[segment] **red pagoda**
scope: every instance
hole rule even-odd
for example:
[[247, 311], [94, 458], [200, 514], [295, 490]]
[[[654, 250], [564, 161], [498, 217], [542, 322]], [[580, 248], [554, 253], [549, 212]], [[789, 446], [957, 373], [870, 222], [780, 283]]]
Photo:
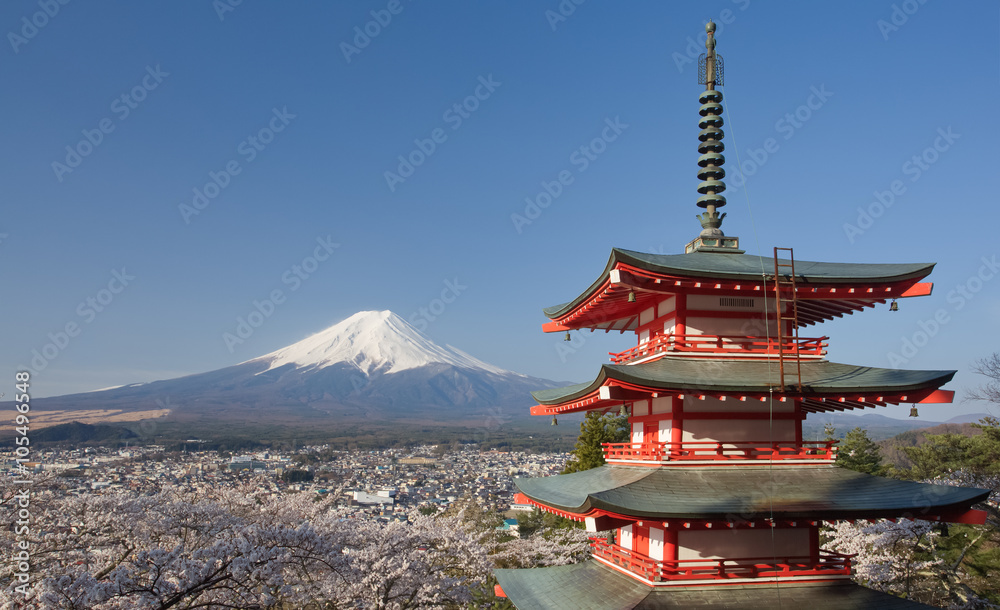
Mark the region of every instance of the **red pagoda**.
[[570, 302], [545, 309], [547, 333], [583, 329], [636, 333], [637, 345], [612, 356], [592, 382], [534, 393], [533, 414], [547, 416], [590, 411], [628, 413], [631, 442], [605, 445], [605, 466], [577, 473], [517, 481], [519, 501], [585, 524], [590, 532], [609, 531], [607, 537], [593, 537], [591, 559], [574, 565], [520, 570], [496, 570], [497, 590], [520, 610], [548, 609], [717, 608], [927, 608], [851, 582], [851, 557], [820, 549], [820, 526], [823, 521], [886, 518], [916, 518], [956, 523], [983, 523], [987, 514], [970, 507], [987, 499], [988, 490], [931, 485], [872, 476], [837, 467], [835, 441], [804, 442], [801, 428], [805, 415], [906, 403], [950, 403], [955, 393], [940, 389], [956, 371], [898, 370], [836, 363], [825, 360], [828, 337], [801, 337], [798, 330], [891, 301], [930, 294], [932, 264], [848, 264], [795, 261], [790, 249], [775, 248], [773, 258], [744, 254], [737, 238], [722, 233], [723, 180], [722, 58], [715, 53], [714, 23], [707, 23], [707, 52], [700, 59], [701, 96], [698, 170], [702, 232], [678, 255], [648, 254], [615, 248], [598, 279]]

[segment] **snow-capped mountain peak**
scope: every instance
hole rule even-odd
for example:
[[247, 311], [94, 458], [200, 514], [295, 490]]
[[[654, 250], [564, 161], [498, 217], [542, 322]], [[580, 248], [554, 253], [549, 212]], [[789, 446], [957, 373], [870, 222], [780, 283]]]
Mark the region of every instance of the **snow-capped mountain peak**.
[[532, 391], [557, 387], [562, 384], [507, 371], [479, 360], [451, 346], [441, 347], [394, 313], [385, 311], [360, 313], [303, 340], [263, 356], [224, 368], [182, 377], [42, 400], [47, 410], [116, 410], [139, 413], [160, 411], [169, 403], [172, 418], [208, 429], [234, 422], [256, 426], [283, 425], [307, 427], [312, 434], [319, 427], [342, 435], [344, 422], [414, 423], [445, 422], [450, 426], [458, 422], [488, 430], [509, 418], [528, 417]]
[[367, 375], [377, 372], [387, 374], [439, 363], [467, 369], [477, 369], [500, 375], [515, 374], [479, 360], [451, 346], [439, 346], [405, 320], [391, 311], [361, 311], [340, 322], [299, 342], [249, 361], [270, 363], [267, 371], [291, 363], [297, 369], [320, 369], [339, 363], [348, 363]]

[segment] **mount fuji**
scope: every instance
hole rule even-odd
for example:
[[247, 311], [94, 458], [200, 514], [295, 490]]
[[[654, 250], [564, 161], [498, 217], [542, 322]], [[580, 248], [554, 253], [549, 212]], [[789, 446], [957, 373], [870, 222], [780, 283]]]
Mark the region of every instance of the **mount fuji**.
[[451, 346], [440, 347], [399, 316], [389, 311], [367, 311], [355, 314], [349, 318], [295, 344], [249, 361], [247, 363], [266, 362], [269, 371], [290, 364], [296, 369], [315, 370], [343, 363], [356, 368], [359, 373], [369, 378], [437, 364], [442, 364], [465, 369], [474, 369], [499, 375], [518, 375], [481, 361]]
[[195, 424], [233, 423], [325, 425], [332, 422], [435, 423], [481, 425], [490, 415], [499, 421], [526, 420], [533, 401], [529, 392], [565, 384], [519, 374], [488, 364], [454, 347], [438, 345], [399, 316], [389, 311], [363, 311], [297, 343], [227, 368], [183, 377], [31, 401], [33, 411], [79, 411], [120, 410], [124, 413], [170, 409], [166, 421]]

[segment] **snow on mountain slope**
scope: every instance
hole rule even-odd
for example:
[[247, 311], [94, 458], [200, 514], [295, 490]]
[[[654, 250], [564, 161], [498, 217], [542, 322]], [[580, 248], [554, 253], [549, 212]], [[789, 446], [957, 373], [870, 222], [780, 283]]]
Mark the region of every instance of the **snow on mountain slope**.
[[169, 405], [172, 421], [184, 426], [218, 427], [221, 422], [253, 426], [281, 422], [281, 426], [328, 426], [335, 422], [382, 422], [399, 421], [490, 426], [501, 412], [506, 421], [530, 420], [531, 392], [566, 384], [507, 371], [479, 360], [455, 348], [439, 346], [394, 313], [384, 312], [362, 312], [302, 341], [257, 358], [217, 370], [146, 383], [131, 384], [102, 391], [40, 399], [39, 409], [84, 411], [118, 409], [124, 412], [157, 411]]
[[480, 370], [500, 375], [520, 375], [483, 362], [451, 346], [440, 347], [398, 315], [387, 311], [367, 311], [356, 313], [345, 320], [301, 341], [247, 362], [269, 362], [268, 371], [291, 363], [297, 369], [320, 369], [339, 363], [346, 363], [355, 367], [367, 375], [374, 373], [388, 374], [439, 363], [463, 368]]

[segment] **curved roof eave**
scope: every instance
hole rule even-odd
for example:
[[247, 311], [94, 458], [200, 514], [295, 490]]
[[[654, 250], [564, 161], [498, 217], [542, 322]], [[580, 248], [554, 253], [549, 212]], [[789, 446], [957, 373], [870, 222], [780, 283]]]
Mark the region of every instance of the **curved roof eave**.
[[[567, 314], [585, 300], [607, 281], [609, 272], [620, 262], [651, 272], [683, 277], [740, 280], [760, 280], [762, 273], [774, 272], [774, 258], [745, 254], [702, 252], [669, 255], [645, 253], [618, 248], [613, 248], [607, 264], [598, 279], [579, 295], [571, 301], [546, 308], [542, 311], [547, 317], [554, 320]], [[841, 284], [861, 281], [872, 282], [898, 282], [908, 280], [917, 280], [930, 274], [936, 263], [834, 263], [807, 261], [795, 261], [796, 274], [799, 281], [816, 284]]]
[[494, 570], [494, 574], [506, 597], [521, 610], [546, 610], [556, 607], [583, 610], [605, 610], [610, 607], [622, 610], [687, 610], [691, 608], [714, 610], [751, 607], [762, 608], [777, 608], [790, 605], [811, 610], [877, 609], [882, 610], [931, 610], [935, 607], [867, 588], [850, 580], [839, 580], [812, 582], [778, 582], [769, 579], [761, 583], [712, 587], [690, 586], [652, 587], [594, 560], [588, 560], [580, 563], [538, 568]]
[[[708, 360], [685, 358], [663, 357], [657, 360], [633, 365], [603, 365], [597, 377], [591, 382], [533, 392], [532, 396], [541, 404], [553, 405], [576, 400], [595, 392], [609, 379], [657, 390], [754, 393], [767, 391], [778, 384], [779, 371], [776, 363], [765, 361]], [[858, 366], [824, 361], [801, 362], [803, 393], [816, 395], [846, 393], [906, 393], [938, 388], [951, 380], [957, 371], [937, 370], [908, 370]]]
[[757, 519], [761, 518], [822, 519], [847, 519], [873, 517], [930, 516], [965, 510], [989, 497], [990, 490], [911, 482], [873, 476], [834, 466], [811, 466], [771, 468], [764, 466], [729, 468], [711, 467], [649, 468], [606, 465], [589, 471], [548, 477], [515, 480], [518, 489], [534, 502], [562, 511], [577, 514], [598, 510], [639, 518], [662, 519]]

